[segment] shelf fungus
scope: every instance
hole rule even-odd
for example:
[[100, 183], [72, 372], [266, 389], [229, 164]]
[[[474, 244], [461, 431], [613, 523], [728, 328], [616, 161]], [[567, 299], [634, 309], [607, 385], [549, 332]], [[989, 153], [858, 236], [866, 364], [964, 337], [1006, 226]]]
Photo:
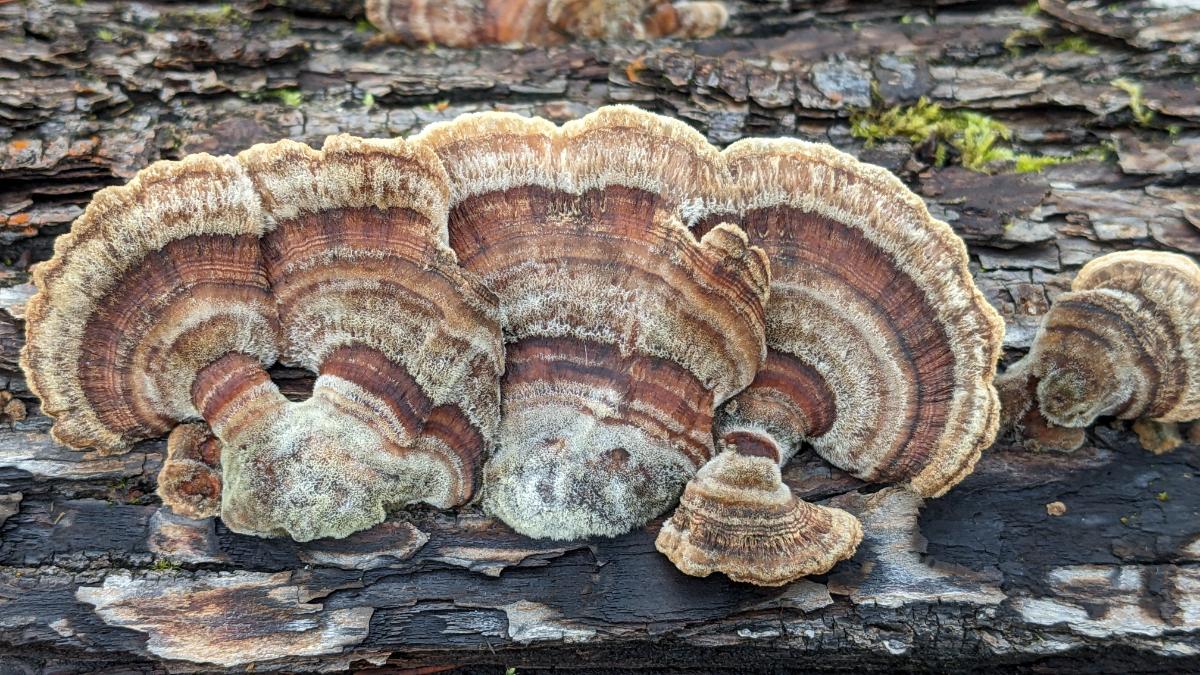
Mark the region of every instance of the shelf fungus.
[[649, 39], [663, 37], [700, 38], [711, 36], [724, 27], [729, 15], [722, 2], [654, 0], [366, 0], [366, 10], [369, 21], [389, 39], [409, 44], [422, 45], [433, 43], [451, 47], [472, 47], [491, 44], [536, 46], [558, 44], [574, 39]]
[[[216, 513], [235, 531], [265, 536], [287, 534], [298, 540], [344, 536], [383, 520], [386, 508], [420, 501], [446, 507], [467, 502], [475, 491], [477, 467], [493, 441], [498, 420], [498, 382], [503, 356], [495, 297], [459, 267], [446, 242], [447, 175], [433, 153], [401, 141], [369, 141], [336, 135], [319, 151], [288, 141], [254, 147], [235, 158], [201, 155], [150, 165], [125, 186], [102, 190], [56, 247], [54, 257], [33, 270], [39, 292], [30, 303], [22, 365], [46, 412], [56, 418], [52, 434], [63, 443], [118, 453], [139, 440], [172, 432], [159, 489], [166, 503], [184, 514], [201, 516]], [[319, 373], [312, 395], [302, 403], [285, 400], [265, 369], [277, 361]]]
[[702, 234], [711, 222], [737, 222], [771, 259], [771, 293], [766, 315], [768, 358], [750, 386], [719, 410], [714, 431], [723, 453], [688, 485], [680, 507], [662, 528], [657, 546], [685, 572], [702, 576], [714, 571], [757, 584], [778, 585], [807, 574], [821, 573], [853, 554], [862, 535], [859, 525], [851, 514], [798, 501], [781, 482], [779, 469], [808, 442], [821, 457], [864, 481], [900, 483], [924, 496], [939, 496], [971, 472], [982, 450], [993, 442], [1000, 413], [993, 381], [1004, 325], [976, 288], [968, 270], [966, 248], [948, 226], [932, 218], [921, 200], [885, 170], [861, 163], [829, 147], [790, 140], [748, 140], [733, 144], [722, 155], [728, 182], [709, 203], [719, 204], [696, 225]]
[[1031, 449], [1074, 450], [1085, 441], [1084, 429], [1102, 415], [1139, 421], [1134, 426], [1147, 449], [1164, 452], [1182, 441], [1172, 424], [1200, 418], [1200, 268], [1187, 256], [1161, 252], [1133, 251], [1105, 255], [1084, 265], [1072, 283], [1071, 291], [1058, 297], [1045, 316], [1028, 355], [1008, 369], [997, 381], [1004, 409], [1004, 425], [1016, 431]]
[[623, 534], [672, 507], [684, 485], [714, 453], [711, 425], [715, 408], [750, 383], [764, 356], [764, 306], [769, 284], [768, 259], [735, 225], [716, 224], [699, 240], [680, 219], [719, 179], [719, 155], [699, 134], [683, 123], [626, 106], [607, 107], [560, 128], [547, 121], [500, 113], [470, 115], [430, 127], [414, 141], [435, 149], [449, 172], [452, 188], [449, 239], [463, 266], [480, 275], [498, 297], [505, 324], [506, 370], [502, 383], [503, 410], [498, 449], [484, 468], [483, 506], [518, 531], [531, 536], [564, 539]]
[[[165, 504], [190, 517], [218, 514], [234, 531], [302, 540], [344, 536], [384, 520], [386, 508], [419, 502], [450, 508], [478, 498], [486, 511], [529, 536], [563, 539], [621, 535], [678, 506], [659, 534], [658, 547], [688, 575], [723, 572], [736, 580], [771, 586], [823, 571], [854, 553], [863, 533], [854, 515], [799, 500], [781, 480], [781, 467], [806, 444], [835, 465], [866, 481], [902, 483], [923, 496], [938, 496], [967, 475], [996, 432], [998, 406], [992, 382], [1004, 327], [970, 280], [964, 245], [891, 175], [824, 146], [788, 140], [743, 141], [720, 153], [684, 123], [617, 105], [562, 125], [505, 113], [481, 113], [434, 125], [409, 141], [330, 137], [321, 151], [288, 141], [253, 147], [235, 157], [198, 156], [153, 164], [125, 186], [102, 191], [34, 275], [40, 293], [29, 303], [23, 367], [63, 443], [115, 452], [171, 431], [158, 489]], [[266, 369], [276, 362], [318, 374], [311, 396], [300, 403], [285, 399]], [[609, 19], [598, 3], [552, 1], [543, 6], [555, 22], [570, 9], [581, 24]], [[481, 10], [456, 17], [461, 27], [495, 15]], [[622, 4], [642, 10], [690, 6], [660, 2]]]

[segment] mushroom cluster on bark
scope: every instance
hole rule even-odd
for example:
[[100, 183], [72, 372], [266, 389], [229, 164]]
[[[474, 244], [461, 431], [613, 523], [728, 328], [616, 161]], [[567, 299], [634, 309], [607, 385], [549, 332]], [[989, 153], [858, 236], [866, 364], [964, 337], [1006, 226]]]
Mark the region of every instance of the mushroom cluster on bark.
[[766, 317], [768, 357], [751, 385], [719, 410], [714, 432], [722, 454], [689, 486], [677, 511], [661, 530], [657, 544], [681, 569], [697, 575], [717, 570], [764, 585], [782, 584], [803, 575], [823, 572], [854, 553], [862, 534], [851, 514], [785, 497], [779, 469], [808, 443], [823, 459], [865, 481], [903, 484], [922, 496], [939, 496], [963, 479], [995, 437], [1000, 409], [992, 383], [1004, 333], [1003, 321], [972, 283], [965, 246], [947, 225], [931, 217], [922, 201], [891, 174], [826, 146], [787, 139], [753, 139], [733, 144], [721, 154], [723, 180], [696, 227], [699, 233], [718, 220], [738, 223], [771, 260], [772, 282]]
[[561, 539], [619, 535], [641, 525], [672, 506], [684, 484], [713, 454], [711, 428], [714, 409], [752, 381], [764, 354], [764, 306], [769, 284], [768, 262], [762, 250], [749, 246], [742, 229], [720, 224], [697, 240], [678, 215], [715, 180], [716, 151], [684, 123], [629, 108], [613, 107], [559, 127], [545, 121], [500, 113], [469, 115], [427, 129], [412, 142], [434, 149], [448, 170], [451, 184], [450, 241], [464, 268], [479, 275], [499, 299], [507, 351], [499, 447], [485, 468], [484, 507], [523, 534]]
[[[433, 153], [401, 141], [371, 141], [335, 135], [320, 152], [290, 141], [257, 146], [234, 158], [195, 155], [178, 162], [159, 162], [139, 173], [128, 185], [100, 191], [69, 233], [57, 239], [54, 258], [33, 269], [39, 293], [29, 302], [22, 365], [45, 413], [55, 417], [54, 438], [69, 445], [118, 453], [140, 439], [160, 436], [185, 421], [205, 421], [172, 434], [159, 490], [167, 504], [188, 515], [219, 515], [235, 531], [268, 536], [285, 533], [298, 540], [347, 535], [385, 520], [386, 508], [422, 501], [444, 508], [466, 503], [475, 492], [477, 467], [493, 443], [500, 410], [496, 380], [504, 365], [495, 297], [460, 267], [446, 243], [447, 174]], [[311, 398], [295, 404], [284, 397], [265, 369], [278, 361], [319, 374]]]
[[572, 39], [650, 39], [663, 37], [700, 38], [711, 36], [725, 26], [729, 14], [722, 3], [713, 1], [661, 0], [366, 0], [366, 13], [371, 23], [391, 40], [414, 45], [437, 44], [452, 47], [471, 47], [483, 45], [503, 45], [526, 46], [559, 44]]
[[[939, 496], [967, 475], [996, 432], [999, 411], [993, 381], [1004, 325], [972, 283], [962, 242], [893, 176], [825, 146], [784, 139], [739, 142], [721, 152], [682, 122], [616, 105], [563, 125], [502, 113], [480, 113], [432, 126], [408, 141], [331, 137], [320, 152], [288, 141], [255, 147], [235, 157], [196, 156], [150, 166], [125, 186], [102, 191], [34, 275], [40, 292], [29, 305], [23, 365], [61, 442], [119, 453], [138, 440], [171, 432], [158, 490], [165, 504], [190, 518], [218, 515], [235, 531], [303, 540], [349, 534], [384, 520], [387, 510], [420, 501], [444, 508], [475, 501], [521, 534], [559, 539], [620, 535], [678, 507], [659, 532], [658, 546], [682, 571], [772, 586], [825, 571], [854, 553], [863, 531], [851, 513], [799, 500], [781, 479], [781, 468], [807, 445], [830, 463], [865, 481], [899, 483], [924, 496]], [[318, 374], [312, 395], [302, 403], [285, 400], [265, 369], [277, 362]]]
[[1029, 354], [997, 378], [1004, 414], [1004, 426], [1018, 434], [1028, 448], [1039, 450], [1074, 450], [1085, 442], [1085, 429], [1103, 415], [1137, 421], [1134, 426], [1145, 448], [1157, 452], [1168, 451], [1182, 442], [1174, 424], [1200, 419], [1200, 266], [1186, 256], [1164, 252], [1134, 251], [1108, 254], [1086, 264], [1072, 281], [1071, 291], [1058, 297], [1044, 317]]

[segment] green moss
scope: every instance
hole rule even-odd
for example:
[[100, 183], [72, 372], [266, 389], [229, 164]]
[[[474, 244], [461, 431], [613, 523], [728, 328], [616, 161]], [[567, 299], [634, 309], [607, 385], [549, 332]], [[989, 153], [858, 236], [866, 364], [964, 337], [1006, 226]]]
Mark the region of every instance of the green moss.
[[922, 97], [915, 105], [907, 107], [897, 107], [880, 111], [868, 110], [853, 114], [851, 118], [851, 131], [854, 136], [866, 140], [869, 145], [879, 140], [896, 137], [903, 137], [913, 142], [924, 140], [935, 128], [942, 114], [940, 106]]
[[297, 107], [301, 105], [303, 101], [303, 94], [297, 89], [279, 89], [272, 92], [277, 100], [291, 107]]
[[1045, 28], [1040, 28], [1035, 30], [1019, 29], [1014, 30], [1009, 33], [1004, 40], [1003, 45], [1014, 58], [1021, 55], [1021, 44], [1028, 39], [1034, 40], [1040, 45], [1044, 45]]
[[935, 153], [935, 164], [939, 167], [945, 166], [947, 159], [947, 149], [945, 144], [940, 143], [936, 146]]
[[371, 32], [375, 32], [375, 27], [365, 18], [359, 18], [355, 24], [355, 31], [360, 33]]
[[922, 98], [915, 105], [879, 111], [871, 110], [857, 113], [851, 118], [853, 136], [867, 140], [868, 145], [886, 138], [904, 138], [913, 143], [922, 142], [931, 137], [936, 138], [935, 159], [942, 166], [948, 156], [947, 146], [957, 151], [963, 166], [976, 171], [984, 171], [989, 163], [1011, 159], [1012, 151], [997, 144], [1010, 140], [1011, 132], [1005, 125], [985, 115], [968, 111], [945, 111], [937, 104]]
[[1143, 91], [1141, 85], [1124, 78], [1119, 78], [1109, 83], [1114, 87], [1128, 94], [1129, 98], [1129, 107], [1135, 121], [1142, 125], [1147, 125], [1153, 120], [1154, 112], [1146, 108], [1143, 101]]
[[1052, 46], [1053, 50], [1059, 52], [1070, 52], [1089, 55], [1093, 55], [1098, 53], [1098, 49], [1089, 43], [1085, 38], [1078, 36], [1072, 36], [1063, 39]]
[[1070, 157], [1044, 156], [1038, 156], [1022, 153], [1014, 155], [1014, 171], [1018, 173], [1040, 173], [1047, 167], [1060, 164], [1071, 161]]
[[198, 25], [203, 27], [214, 28], [230, 25], [235, 25], [243, 27], [247, 26], [251, 23], [241, 15], [232, 4], [224, 3], [211, 10], [189, 12], [188, 17]]
[[998, 147], [997, 143], [1001, 141], [1008, 142], [1011, 138], [1011, 131], [1003, 124], [979, 113], [963, 112], [950, 117], [948, 123], [952, 133], [948, 137], [950, 144], [960, 151], [962, 163], [965, 167], [973, 170], [982, 171], [991, 163], [1011, 159], [1013, 152], [1007, 147]]
[[104, 42], [112, 42], [115, 38], [115, 34], [109, 29], [102, 28], [97, 31], [96, 35], [98, 39]]
[[1087, 159], [1107, 159], [1112, 151], [1111, 142], [1068, 156], [1044, 156], [1014, 152], [1009, 144], [1012, 134], [1006, 125], [985, 115], [970, 111], [947, 111], [937, 104], [922, 98], [913, 105], [882, 110], [875, 109], [856, 112], [851, 118], [851, 131], [854, 136], [865, 140], [869, 147], [882, 139], [903, 138], [914, 144], [924, 142], [931, 138], [935, 139], [934, 161], [937, 166], [945, 166], [953, 149], [963, 167], [980, 172], [987, 172], [997, 163], [1012, 162], [1014, 171], [1021, 173], [1038, 173], [1050, 166]]
[[1080, 152], [1065, 156], [1044, 156], [1021, 153], [1014, 156], [1014, 171], [1020, 173], [1039, 173], [1050, 166], [1086, 160], [1095, 160], [1106, 161], [1112, 157], [1114, 150], [1110, 142], [1105, 142], [1096, 147], [1086, 149]]
[[1003, 45], [1013, 56], [1019, 56], [1021, 52], [1021, 46], [1029, 42], [1036, 42], [1038, 47], [1051, 49], [1056, 52], [1070, 52], [1088, 55], [1094, 55], [1099, 53], [1099, 49], [1080, 36], [1069, 36], [1056, 41], [1048, 40], [1045, 27], [1031, 30], [1027, 29], [1017, 29], [1010, 32], [1004, 40]]
[[375, 103], [375, 98], [371, 92], [366, 92], [362, 99], [362, 104], [365, 109], [368, 110], [372, 109]]
[[285, 18], [279, 22], [271, 32], [272, 37], [278, 38], [282, 38], [290, 36], [292, 31], [291, 23], [289, 19]]
[[1032, 0], [1023, 7], [1022, 12], [1024, 14], [1027, 16], [1034, 16], [1040, 12], [1040, 8], [1039, 4], [1037, 0]]
[[179, 562], [166, 558], [157, 558], [150, 567], [151, 570], [158, 571], [171, 571], [180, 569], [181, 566]]

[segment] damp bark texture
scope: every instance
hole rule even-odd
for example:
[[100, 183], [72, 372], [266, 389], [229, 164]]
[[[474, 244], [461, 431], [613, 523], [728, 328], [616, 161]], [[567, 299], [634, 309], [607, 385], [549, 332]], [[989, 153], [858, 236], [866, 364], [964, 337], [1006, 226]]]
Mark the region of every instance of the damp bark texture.
[[[100, 187], [120, 183], [154, 160], [200, 152], [229, 153], [284, 137], [318, 145], [331, 133], [396, 137], [468, 111], [502, 109], [564, 121], [608, 103], [627, 102], [687, 121], [720, 146], [748, 136], [791, 136], [826, 142], [896, 173], [967, 241], [975, 281], [1007, 322], [1005, 364], [1024, 354], [1042, 316], [1084, 263], [1106, 252], [1140, 248], [1200, 255], [1200, 15], [1141, 1], [1102, 11], [1087, 1], [826, 3], [730, 0], [731, 24], [707, 41], [563, 45], [544, 50], [407, 48], [380, 44], [353, 0], [193, 3], [28, 0], [0, 4], [0, 439], [0, 672], [167, 672], [423, 667], [728, 668], [1003, 668], [1191, 669], [1200, 650], [1200, 428], [1157, 429], [1182, 443], [1167, 455], [1145, 452], [1127, 422], [1101, 420], [1074, 454], [1035, 454], [1004, 439], [945, 497], [923, 501], [898, 488], [868, 489], [808, 453], [793, 460], [783, 476], [802, 499], [848, 510], [861, 520], [865, 536], [854, 557], [827, 574], [769, 590], [680, 574], [653, 546], [661, 521], [619, 538], [570, 543], [527, 540], [469, 508], [457, 513], [418, 508], [347, 539], [296, 542], [239, 535], [212, 520], [188, 520], [161, 508], [154, 486], [166, 442], [148, 440], [121, 454], [78, 453], [55, 444], [18, 368], [29, 265], [49, 257], [52, 244]], [[305, 397], [313, 382], [303, 373], [277, 369], [271, 375], [291, 398]]]

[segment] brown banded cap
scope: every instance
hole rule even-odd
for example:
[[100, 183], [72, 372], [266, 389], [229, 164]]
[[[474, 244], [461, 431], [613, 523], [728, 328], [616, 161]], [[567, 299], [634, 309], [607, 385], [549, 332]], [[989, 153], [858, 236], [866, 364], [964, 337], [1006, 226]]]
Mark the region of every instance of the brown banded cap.
[[454, 47], [473, 47], [492, 44], [517, 45], [553, 45], [572, 39], [641, 39], [672, 36], [690, 38], [708, 37], [721, 29], [728, 20], [728, 12], [722, 2], [653, 0], [366, 0], [366, 16], [376, 28], [393, 40], [415, 45], [436, 44]]
[[1006, 425], [1014, 427], [1031, 447], [1042, 449], [1073, 449], [1084, 441], [1082, 430], [1104, 415], [1169, 423], [1200, 419], [1200, 267], [1187, 256], [1163, 252], [1131, 251], [1103, 255], [1084, 266], [1073, 281], [1071, 291], [1058, 296], [1045, 316], [1028, 355], [1009, 369], [998, 381], [1004, 398]]
[[522, 533], [563, 539], [625, 533], [670, 507], [694, 471], [712, 456], [711, 419], [715, 408], [751, 381], [763, 356], [763, 305], [769, 285], [768, 261], [735, 225], [718, 225], [698, 239], [681, 220], [721, 179], [717, 152], [686, 124], [626, 106], [608, 107], [558, 128], [550, 122], [501, 113], [472, 114], [428, 129], [413, 141], [434, 149], [449, 173], [452, 192], [449, 226], [450, 242], [464, 267], [480, 275], [499, 299], [507, 345], [506, 373], [502, 385], [504, 408], [498, 449], [485, 468], [484, 507]]
[[[495, 298], [476, 278], [461, 269], [446, 242], [447, 176], [433, 153], [404, 143], [335, 136], [319, 151], [288, 141], [256, 146], [234, 158], [202, 155], [152, 165], [123, 187], [102, 191], [56, 248], [56, 255], [34, 273], [40, 291], [32, 302], [23, 365], [47, 412], [56, 417], [54, 435], [70, 445], [119, 451], [138, 439], [160, 435], [184, 421], [205, 420], [173, 433], [159, 486], [165, 502], [191, 516], [219, 513], [232, 530], [259, 535], [287, 534], [298, 540], [345, 535], [383, 520], [386, 508], [421, 501], [444, 507], [465, 503], [476, 492], [478, 468], [493, 442], [499, 415], [498, 378], [504, 364]], [[283, 397], [264, 369], [278, 360], [319, 374], [311, 399], [293, 404]]]

